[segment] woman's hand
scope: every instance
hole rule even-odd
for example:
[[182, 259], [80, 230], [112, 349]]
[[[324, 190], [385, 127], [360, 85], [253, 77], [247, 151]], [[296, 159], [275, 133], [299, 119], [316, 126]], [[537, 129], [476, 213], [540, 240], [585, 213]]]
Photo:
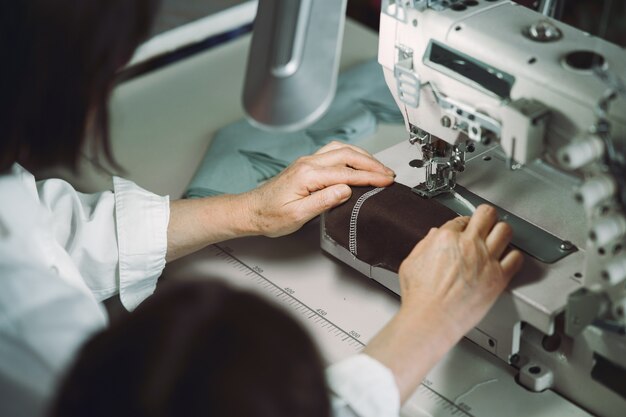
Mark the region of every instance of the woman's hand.
[[459, 217], [448, 222], [439, 228], [433, 228], [427, 236], [418, 244], [401, 265], [399, 273], [403, 301], [402, 306], [403, 313], [420, 310], [425, 306], [440, 317], [454, 337], [460, 338], [482, 319], [513, 276], [521, 266], [523, 258], [519, 251], [514, 250], [504, 254], [512, 237], [512, 230], [506, 223], [498, 222], [496, 209], [487, 205], [481, 205], [472, 217]]
[[300, 158], [274, 178], [255, 190], [237, 195], [224, 195], [197, 199], [172, 201], [170, 205], [170, 218], [168, 226], [168, 243], [166, 260], [170, 262], [210, 244], [239, 237], [254, 235], [281, 236], [298, 230], [303, 224], [324, 211], [346, 201], [351, 195], [350, 185], [389, 186], [393, 181], [394, 173], [362, 149], [333, 141], [313, 155]]
[[506, 251], [513, 233], [506, 223], [498, 222], [496, 210], [490, 206], [479, 206], [472, 218], [460, 217], [452, 220], [439, 228], [434, 228], [413, 250], [401, 265], [399, 272], [402, 300], [400, 311], [392, 320], [368, 345], [365, 352], [387, 366], [394, 374], [403, 401], [407, 399], [428, 372], [455, 343], [484, 317], [515, 273], [521, 268], [523, 257], [518, 250]]
[[321, 213], [346, 201], [351, 195], [350, 186], [371, 186], [384, 187], [393, 183], [394, 173], [368, 153], [357, 147], [333, 141], [311, 156], [301, 157], [278, 175], [260, 187], [248, 193], [248, 200], [251, 224], [260, 234], [272, 237], [281, 236], [294, 232], [307, 222]]

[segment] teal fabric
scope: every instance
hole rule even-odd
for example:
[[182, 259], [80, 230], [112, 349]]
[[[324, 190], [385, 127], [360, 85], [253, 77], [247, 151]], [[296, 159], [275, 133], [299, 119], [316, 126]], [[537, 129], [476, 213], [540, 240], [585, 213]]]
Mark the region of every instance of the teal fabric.
[[298, 157], [313, 153], [321, 147], [334, 140], [355, 144], [374, 133], [378, 123], [403, 123], [403, 118], [384, 80], [382, 69], [375, 59], [352, 68], [340, 74], [336, 95], [329, 109], [321, 119], [305, 130], [289, 133], [267, 132], [254, 127], [247, 120], [241, 120], [223, 128], [217, 133], [185, 194], [186, 198], [193, 198], [230, 193], [240, 193], [250, 190], [279, 173]]

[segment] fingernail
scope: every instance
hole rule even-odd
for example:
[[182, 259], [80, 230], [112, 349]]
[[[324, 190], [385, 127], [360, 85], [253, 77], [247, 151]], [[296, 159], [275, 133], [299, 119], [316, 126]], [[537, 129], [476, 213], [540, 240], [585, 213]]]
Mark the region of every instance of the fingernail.
[[351, 195], [351, 189], [349, 186], [345, 185], [346, 186], [338, 187], [337, 192], [338, 197], [339, 197], [342, 199], [346, 199], [350, 197]]
[[390, 176], [395, 177], [396, 175], [394, 171], [387, 167], [385, 167], [385, 172]]

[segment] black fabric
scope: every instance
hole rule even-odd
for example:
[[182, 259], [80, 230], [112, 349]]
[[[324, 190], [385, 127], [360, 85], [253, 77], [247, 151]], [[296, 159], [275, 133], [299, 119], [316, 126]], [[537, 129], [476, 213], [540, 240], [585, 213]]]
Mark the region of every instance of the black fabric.
[[[359, 212], [357, 224], [357, 258], [371, 265], [397, 272], [402, 261], [419, 241], [424, 238], [432, 227], [437, 227], [459, 215], [433, 199], [425, 199], [412, 192], [410, 188], [398, 183], [394, 184], [369, 198], [363, 203]], [[352, 187], [352, 196], [347, 202], [329, 211], [325, 217], [325, 233], [339, 244], [349, 250], [349, 239], [350, 219], [354, 206], [360, 197], [375, 187]]]

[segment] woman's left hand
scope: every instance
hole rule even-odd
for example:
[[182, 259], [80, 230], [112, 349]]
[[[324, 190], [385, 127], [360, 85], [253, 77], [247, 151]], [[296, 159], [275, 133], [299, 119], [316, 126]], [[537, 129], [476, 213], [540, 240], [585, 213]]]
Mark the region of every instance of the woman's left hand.
[[310, 220], [323, 212], [344, 202], [350, 198], [351, 194], [350, 186], [369, 186], [384, 187], [393, 183], [394, 173], [371, 155], [360, 148], [338, 142], [331, 142], [312, 155], [299, 158], [281, 173], [258, 188], [247, 193], [250, 217], [250, 221], [259, 234], [274, 237], [285, 235], [297, 230]]

